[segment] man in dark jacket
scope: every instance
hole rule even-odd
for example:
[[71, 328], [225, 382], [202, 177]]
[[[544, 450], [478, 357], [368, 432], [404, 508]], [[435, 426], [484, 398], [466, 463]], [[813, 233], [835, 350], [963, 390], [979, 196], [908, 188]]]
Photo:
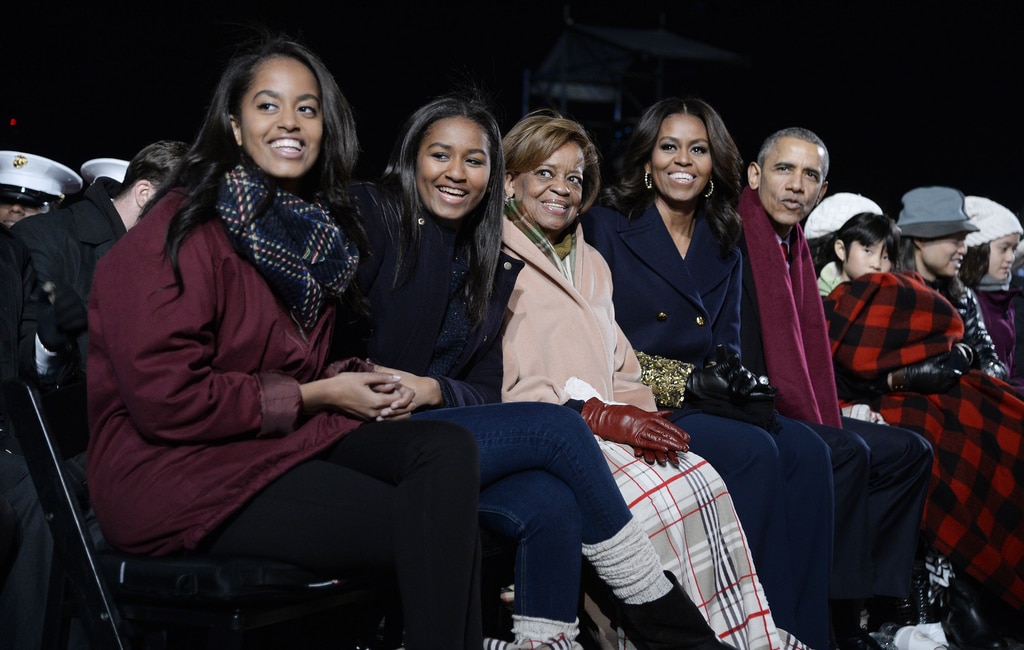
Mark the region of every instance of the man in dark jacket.
[[[87, 322], [86, 306], [97, 260], [137, 222], [144, 207], [188, 149], [184, 142], [160, 141], [143, 148], [130, 162], [123, 183], [101, 176], [86, 192], [83, 199], [63, 208], [34, 214], [31, 218], [19, 220], [11, 230], [0, 225], [0, 258], [5, 288], [2, 294], [0, 379], [18, 375], [34, 380], [44, 389], [84, 378]], [[52, 554], [52, 539], [33, 484], [13, 434], [0, 435], [0, 492], [11, 504], [19, 518], [19, 541], [9, 577], [0, 595], [0, 650], [40, 647]], [[32, 195], [33, 188], [47, 187], [48, 179], [21, 175], [19, 195]], [[84, 486], [84, 454], [67, 461], [68, 472]], [[72, 647], [85, 648], [78, 629], [72, 629]]]
[[96, 262], [137, 222], [146, 204], [168, 177], [187, 150], [186, 143], [175, 141], [159, 141], [142, 148], [129, 163], [122, 182], [101, 175], [86, 191], [82, 199], [62, 209], [45, 213], [18, 223], [12, 230], [30, 249], [32, 262], [41, 288], [45, 289], [54, 312], [52, 324], [45, 321], [46, 314], [41, 312], [37, 330], [42, 348], [36, 355], [39, 382], [46, 387], [68, 382], [84, 374], [86, 366], [87, 332], [85, 311], [91, 289]]
[[777, 386], [776, 407], [782, 415], [805, 422], [823, 438], [832, 451], [835, 498], [834, 560], [830, 581], [830, 609], [833, 635], [840, 650], [876, 650], [880, 646], [860, 628], [860, 616], [865, 600], [875, 595], [903, 598], [909, 593], [921, 519], [930, 478], [933, 451], [926, 439], [911, 431], [841, 416], [824, 313], [810, 252], [800, 225], [827, 191], [828, 152], [820, 138], [806, 129], [792, 128], [777, 132], [764, 141], [756, 160], [748, 166], [748, 187], [741, 196], [739, 206], [744, 231], [740, 246], [744, 256], [741, 307], [741, 343], [743, 363], [755, 374], [764, 374]]
[[[42, 625], [52, 553], [52, 540], [28, 469], [7, 418], [5, 405], [0, 397], [0, 497], [9, 503], [17, 519], [16, 529], [7, 533], [13, 534], [14, 542], [7, 579], [0, 587], [0, 650], [41, 647]], [[0, 381], [18, 376], [24, 366], [31, 362], [33, 337], [25, 324], [35, 321], [35, 304], [29, 297], [36, 281], [28, 250], [5, 225], [0, 224]]]

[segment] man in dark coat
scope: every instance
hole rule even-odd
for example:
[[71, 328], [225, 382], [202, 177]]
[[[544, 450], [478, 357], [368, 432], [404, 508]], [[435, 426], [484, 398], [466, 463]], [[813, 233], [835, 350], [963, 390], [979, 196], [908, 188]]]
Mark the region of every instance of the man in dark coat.
[[[2, 350], [0, 354], [0, 379], [19, 375], [38, 382], [44, 389], [79, 379], [85, 370], [87, 303], [97, 260], [137, 222], [142, 209], [187, 150], [185, 143], [162, 141], [143, 148], [130, 163], [123, 183], [102, 176], [87, 190], [83, 199], [63, 208], [39, 213], [18, 221], [12, 229], [0, 227], [3, 286], [0, 326]], [[13, 435], [0, 433], [0, 493], [10, 502], [19, 518], [19, 541], [9, 578], [0, 594], [0, 650], [40, 646], [52, 553], [52, 538], [25, 463]], [[20, 195], [34, 196], [35, 188], [47, 189], [48, 178], [22, 175]], [[67, 461], [69, 473], [84, 485], [84, 454]], [[85, 642], [75, 628], [71, 646]]]
[[45, 386], [65, 383], [84, 373], [86, 365], [87, 336], [85, 308], [91, 289], [96, 263], [138, 220], [147, 203], [187, 151], [187, 144], [176, 141], [159, 141], [142, 148], [127, 166], [123, 182], [101, 176], [87, 189], [82, 199], [64, 208], [18, 222], [12, 231], [30, 248], [32, 263], [40, 284], [51, 283], [47, 288], [55, 311], [56, 328], [49, 332], [40, 328], [40, 343], [52, 354], [37, 353], [40, 383]]
[[[6, 580], [0, 590], [0, 650], [41, 647], [43, 619], [52, 554], [52, 539], [24, 458], [7, 416], [5, 407], [0, 397], [0, 496], [9, 503], [17, 519], [11, 562]], [[4, 224], [0, 224], [0, 382], [32, 371], [37, 305], [33, 297], [36, 279], [28, 248]], [[62, 190], [74, 187], [75, 174], [62, 165], [41, 157], [15, 152], [0, 152], [0, 205], [4, 223], [31, 220], [62, 200]]]
[[741, 343], [743, 363], [755, 374], [765, 374], [778, 389], [776, 404], [780, 414], [808, 423], [825, 441], [832, 451], [835, 494], [834, 560], [830, 584], [830, 611], [836, 644], [842, 650], [878, 649], [878, 644], [860, 628], [860, 614], [865, 600], [876, 595], [903, 598], [909, 593], [919, 531], [933, 458], [932, 447], [923, 437], [911, 431], [841, 416], [824, 314], [810, 252], [800, 225], [827, 191], [828, 152], [820, 138], [806, 129], [792, 128], [777, 132], [764, 141], [756, 160], [748, 166], [748, 187], [741, 196], [739, 206], [744, 232], [740, 245], [744, 256], [741, 307]]

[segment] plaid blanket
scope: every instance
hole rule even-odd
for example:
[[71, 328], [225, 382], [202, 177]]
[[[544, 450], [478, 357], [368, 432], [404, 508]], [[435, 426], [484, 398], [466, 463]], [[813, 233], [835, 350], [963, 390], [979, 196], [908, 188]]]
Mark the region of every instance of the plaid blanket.
[[[705, 459], [693, 453], [681, 454], [679, 467], [650, 465], [635, 457], [632, 448], [598, 438], [602, 452], [633, 515], [649, 536], [662, 561], [663, 569], [673, 572], [682, 587], [702, 612], [720, 639], [740, 650], [808, 650], [807, 646], [786, 631], [776, 627], [751, 557], [741, 525], [723, 479]], [[601, 644], [619, 650], [635, 650], [637, 646], [619, 628], [614, 646]]]
[[[841, 404], [866, 403], [889, 423], [922, 433], [933, 445], [936, 454], [922, 528], [929, 541], [957, 567], [985, 584], [1015, 609], [1024, 608], [1024, 450], [1021, 437], [1024, 426], [1024, 400], [1007, 383], [971, 369], [950, 392], [939, 394], [892, 392], [881, 395], [841, 395]], [[918, 274], [876, 273], [837, 286], [824, 302], [836, 372], [862, 380], [881, 377], [892, 369], [947, 351], [963, 336], [963, 322], [951, 304], [925, 284]]]

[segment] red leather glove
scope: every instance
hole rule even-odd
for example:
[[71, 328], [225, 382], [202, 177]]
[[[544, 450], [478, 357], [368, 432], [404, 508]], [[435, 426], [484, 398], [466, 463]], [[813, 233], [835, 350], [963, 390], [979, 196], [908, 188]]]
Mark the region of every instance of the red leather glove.
[[631, 445], [637, 458], [643, 457], [648, 464], [671, 462], [677, 465], [678, 459], [676, 452], [689, 450], [690, 437], [685, 431], [665, 419], [670, 411], [649, 412], [631, 405], [609, 405], [596, 398], [591, 398], [584, 404], [581, 414], [594, 433], [606, 440]]

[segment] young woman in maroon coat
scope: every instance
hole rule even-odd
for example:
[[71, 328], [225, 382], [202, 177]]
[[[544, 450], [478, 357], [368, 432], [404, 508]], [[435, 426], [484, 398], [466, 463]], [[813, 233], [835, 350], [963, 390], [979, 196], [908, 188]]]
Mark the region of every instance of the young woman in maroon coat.
[[302, 45], [275, 36], [232, 60], [220, 80], [199, 135], [176, 174], [144, 218], [98, 265], [90, 305], [89, 419], [93, 434], [88, 451], [89, 488], [102, 532], [115, 547], [136, 553], [165, 554], [181, 550], [268, 557], [339, 574], [372, 571], [396, 575], [404, 611], [406, 649], [481, 648], [482, 642], [478, 590], [478, 454], [470, 432], [443, 422], [395, 418], [379, 422], [381, 411], [397, 417], [408, 411], [412, 395], [391, 373], [378, 373], [355, 359], [330, 363], [327, 352], [337, 310], [357, 266], [362, 238], [346, 189], [359, 150], [350, 107], [322, 62]]

